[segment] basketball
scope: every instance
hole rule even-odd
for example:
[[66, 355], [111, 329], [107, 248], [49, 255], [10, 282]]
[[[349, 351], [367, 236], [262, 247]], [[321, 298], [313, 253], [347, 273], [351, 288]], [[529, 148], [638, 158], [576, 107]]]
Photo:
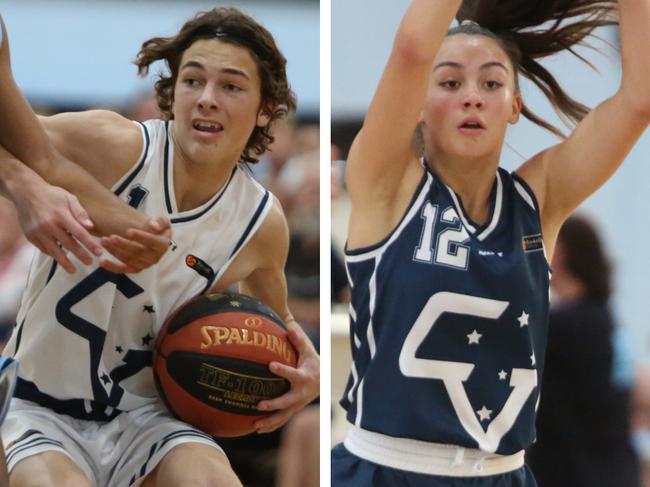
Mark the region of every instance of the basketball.
[[272, 360], [295, 367], [297, 363], [297, 353], [287, 337], [287, 329], [278, 315], [260, 301], [244, 295], [232, 293], [219, 293], [197, 297], [177, 309], [165, 322], [157, 338], [153, 362], [155, 382], [163, 400], [174, 415], [213, 436], [224, 437], [240, 436], [253, 432], [255, 421], [271, 413], [257, 411], [258, 401], [279, 397], [290, 389], [289, 381], [270, 372], [268, 365]]

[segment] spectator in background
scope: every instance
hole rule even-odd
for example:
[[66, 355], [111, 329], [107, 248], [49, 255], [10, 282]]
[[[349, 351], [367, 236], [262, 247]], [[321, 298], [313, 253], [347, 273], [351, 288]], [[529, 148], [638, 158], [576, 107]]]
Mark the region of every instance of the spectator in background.
[[[332, 226], [331, 263], [331, 304], [350, 302], [350, 290], [347, 277], [344, 260], [342, 253], [343, 248], [341, 243], [336, 241], [337, 234], [335, 226], [337, 217], [341, 216], [340, 204], [337, 207], [337, 201], [340, 201], [345, 193], [343, 168], [341, 158], [341, 151], [337, 145], [331, 144], [331, 192]], [[349, 211], [345, 213], [345, 221], [349, 220]]]
[[641, 469], [642, 487], [650, 487], [650, 365], [645, 364], [637, 368], [633, 398], [632, 429], [635, 448], [640, 458]]
[[[320, 231], [319, 152], [317, 147], [292, 158], [286, 163], [278, 178], [276, 189], [285, 196], [282, 202], [291, 233], [289, 255], [285, 270], [289, 293], [289, 304], [297, 321], [310, 327], [312, 332], [317, 332], [319, 328], [320, 304]], [[314, 340], [313, 334], [308, 334]]]
[[281, 121], [273, 127], [271, 132], [274, 139], [257, 164], [250, 167], [257, 180], [279, 198], [284, 205], [284, 195], [276, 189], [278, 175], [287, 161], [295, 154], [295, 149], [293, 144], [294, 138], [295, 128], [293, 120], [287, 119]]
[[552, 264], [553, 274], [551, 284], [553, 295], [550, 317], [546, 365], [543, 376], [537, 423], [538, 441], [529, 451], [528, 460], [540, 487], [639, 487], [639, 470], [637, 458], [630, 441], [630, 387], [622, 382], [615, 366], [617, 361], [616, 326], [608, 307], [608, 301], [611, 291], [611, 268], [595, 229], [586, 219], [572, 215], [565, 223], [560, 231]]
[[146, 90], [136, 95], [127, 108], [125, 116], [133, 121], [144, 122], [151, 119], [161, 118], [161, 113], [157, 103], [156, 97], [154, 91]]
[[2, 350], [12, 331], [25, 287], [29, 268], [34, 250], [22, 233], [14, 206], [9, 200], [0, 196], [0, 351]]

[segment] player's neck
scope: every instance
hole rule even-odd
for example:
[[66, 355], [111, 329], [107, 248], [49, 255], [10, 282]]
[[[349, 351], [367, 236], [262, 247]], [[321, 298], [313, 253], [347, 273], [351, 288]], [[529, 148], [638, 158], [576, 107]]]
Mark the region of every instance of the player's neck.
[[475, 223], [481, 225], [487, 220], [490, 210], [490, 195], [495, 179], [495, 175], [498, 165], [498, 158], [491, 162], [461, 159], [442, 158], [429, 163], [434, 171], [442, 180], [449, 187], [458, 195], [467, 214]]
[[181, 149], [175, 146], [173, 170], [174, 178], [174, 190], [176, 198], [177, 207], [179, 211], [189, 211], [202, 205], [208, 201], [221, 189], [228, 179], [236, 162], [229, 161], [211, 161], [207, 163], [198, 163], [185, 156]]

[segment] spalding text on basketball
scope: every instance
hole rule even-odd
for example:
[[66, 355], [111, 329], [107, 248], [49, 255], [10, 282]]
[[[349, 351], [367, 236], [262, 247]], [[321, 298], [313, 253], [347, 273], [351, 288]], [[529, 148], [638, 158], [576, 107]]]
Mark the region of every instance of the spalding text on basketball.
[[201, 349], [233, 344], [250, 345], [257, 347], [264, 348], [283, 358], [285, 362], [291, 363], [295, 362], [294, 353], [286, 338], [255, 330], [251, 330], [243, 328], [212, 326], [204, 326], [200, 329], [203, 340], [201, 344]]

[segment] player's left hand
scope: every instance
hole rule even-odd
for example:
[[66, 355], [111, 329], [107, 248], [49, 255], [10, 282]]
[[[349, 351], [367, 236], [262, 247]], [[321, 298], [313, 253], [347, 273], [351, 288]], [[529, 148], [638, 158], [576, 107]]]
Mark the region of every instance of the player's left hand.
[[320, 359], [312, 343], [296, 322], [286, 324], [289, 328], [288, 337], [298, 353], [298, 362], [295, 368], [276, 362], [270, 362], [269, 367], [273, 373], [286, 379], [291, 383], [291, 389], [283, 395], [271, 400], [260, 401], [256, 407], [261, 411], [278, 411], [273, 414], [256, 422], [255, 426], [258, 433], [267, 433], [275, 430], [284, 424], [297, 412], [303, 408], [319, 395], [320, 387]]

